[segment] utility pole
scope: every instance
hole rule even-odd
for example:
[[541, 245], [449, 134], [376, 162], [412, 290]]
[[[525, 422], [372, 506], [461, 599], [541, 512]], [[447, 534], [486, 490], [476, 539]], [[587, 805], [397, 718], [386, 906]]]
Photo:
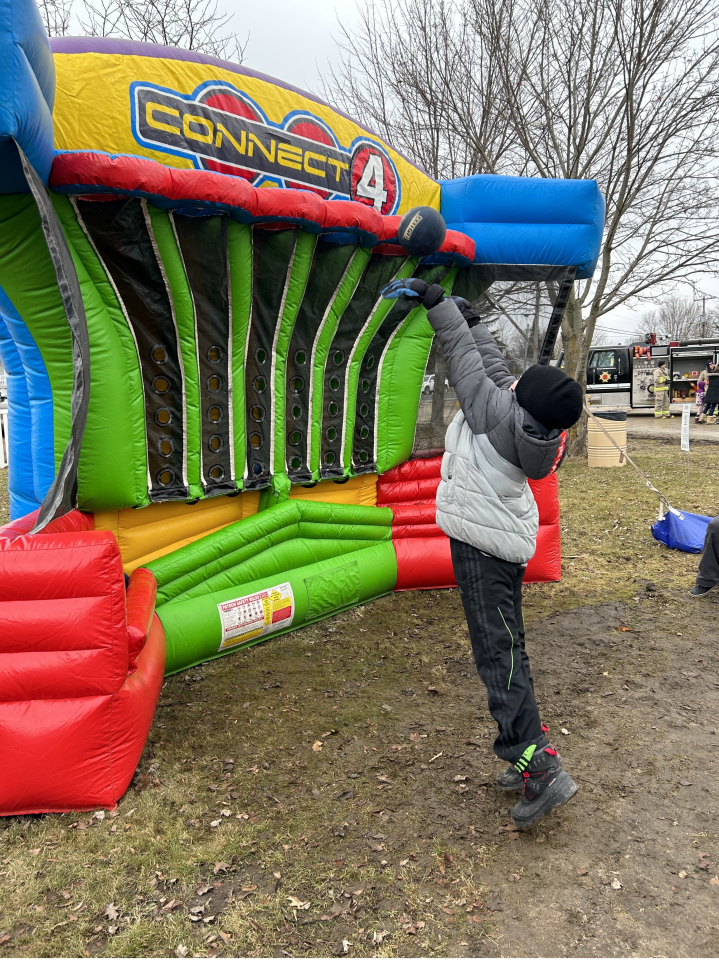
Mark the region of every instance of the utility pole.
[[706, 331], [706, 296], [702, 296], [702, 315], [701, 334], [702, 338], [705, 338], [707, 334]]

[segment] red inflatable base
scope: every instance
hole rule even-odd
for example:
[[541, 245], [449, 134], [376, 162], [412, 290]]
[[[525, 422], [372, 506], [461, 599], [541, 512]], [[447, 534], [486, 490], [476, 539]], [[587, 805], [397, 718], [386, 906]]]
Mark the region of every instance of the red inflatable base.
[[[409, 461], [383, 475], [378, 482], [378, 506], [390, 507], [394, 514], [392, 537], [397, 558], [398, 574], [395, 590], [428, 589], [456, 586], [451, 559], [449, 539], [436, 524], [435, 497], [440, 478], [441, 456]], [[544, 582], [559, 581], [561, 577], [561, 549], [557, 476], [553, 474], [540, 481], [529, 481], [540, 513], [536, 552], [526, 567], [524, 582]]]
[[149, 731], [164, 675], [165, 639], [160, 622], [154, 614], [156, 583], [149, 570], [135, 570], [126, 591], [119, 548], [113, 534], [92, 530], [92, 519], [75, 512], [31, 537], [19, 522], [0, 529], [0, 776], [0, 816], [114, 807], [130, 783]]

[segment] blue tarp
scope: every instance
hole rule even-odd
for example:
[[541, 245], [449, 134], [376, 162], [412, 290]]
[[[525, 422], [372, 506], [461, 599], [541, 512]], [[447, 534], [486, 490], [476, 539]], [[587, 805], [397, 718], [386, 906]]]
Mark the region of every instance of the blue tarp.
[[687, 512], [680, 512], [670, 509], [663, 518], [655, 523], [651, 529], [653, 537], [670, 548], [692, 553], [699, 553], [703, 552], [706, 529], [712, 518]]
[[475, 262], [479, 264], [503, 264], [573, 266], [578, 267], [577, 280], [592, 277], [599, 256], [605, 215], [605, 200], [595, 180], [569, 180], [488, 175], [477, 175], [441, 182], [441, 211], [449, 228], [463, 232], [474, 239], [476, 246]]

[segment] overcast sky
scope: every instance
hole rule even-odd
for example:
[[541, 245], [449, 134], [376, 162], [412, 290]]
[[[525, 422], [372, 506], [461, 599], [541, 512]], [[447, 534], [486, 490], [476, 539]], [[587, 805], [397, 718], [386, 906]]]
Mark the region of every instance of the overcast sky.
[[[236, 12], [233, 27], [241, 36], [249, 33], [245, 65], [316, 93], [320, 92], [319, 73], [325, 71], [328, 63], [337, 61], [337, 44], [332, 38], [338, 36], [337, 21], [338, 15], [347, 26], [355, 20], [356, 0], [307, 0], [303, 4], [297, 0], [255, 0], [255, 3], [243, 3], [241, 12]], [[236, 0], [221, 0], [221, 4], [229, 11], [237, 10]]]

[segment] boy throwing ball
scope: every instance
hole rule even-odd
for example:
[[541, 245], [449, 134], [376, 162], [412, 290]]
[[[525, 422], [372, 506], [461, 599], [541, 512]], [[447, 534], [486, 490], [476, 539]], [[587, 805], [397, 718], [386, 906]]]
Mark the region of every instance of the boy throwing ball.
[[437, 502], [437, 523], [449, 537], [455, 577], [460, 591], [478, 672], [487, 689], [489, 709], [499, 728], [493, 751], [510, 765], [497, 779], [501, 790], [522, 790], [522, 797], [510, 812], [517, 829], [524, 829], [572, 798], [579, 789], [562, 766], [561, 758], [550, 742], [539, 715], [525, 643], [522, 609], [522, 581], [526, 564], [534, 554], [538, 529], [538, 510], [527, 479], [541, 479], [558, 470], [568, 447], [567, 431], [581, 416], [583, 397], [580, 385], [558, 368], [534, 364], [516, 381], [493, 339], [466, 301], [448, 299], [442, 287], [413, 279], [392, 281], [383, 291], [385, 298], [412, 297], [428, 309], [428, 318], [442, 346], [461, 410], [447, 430]]

